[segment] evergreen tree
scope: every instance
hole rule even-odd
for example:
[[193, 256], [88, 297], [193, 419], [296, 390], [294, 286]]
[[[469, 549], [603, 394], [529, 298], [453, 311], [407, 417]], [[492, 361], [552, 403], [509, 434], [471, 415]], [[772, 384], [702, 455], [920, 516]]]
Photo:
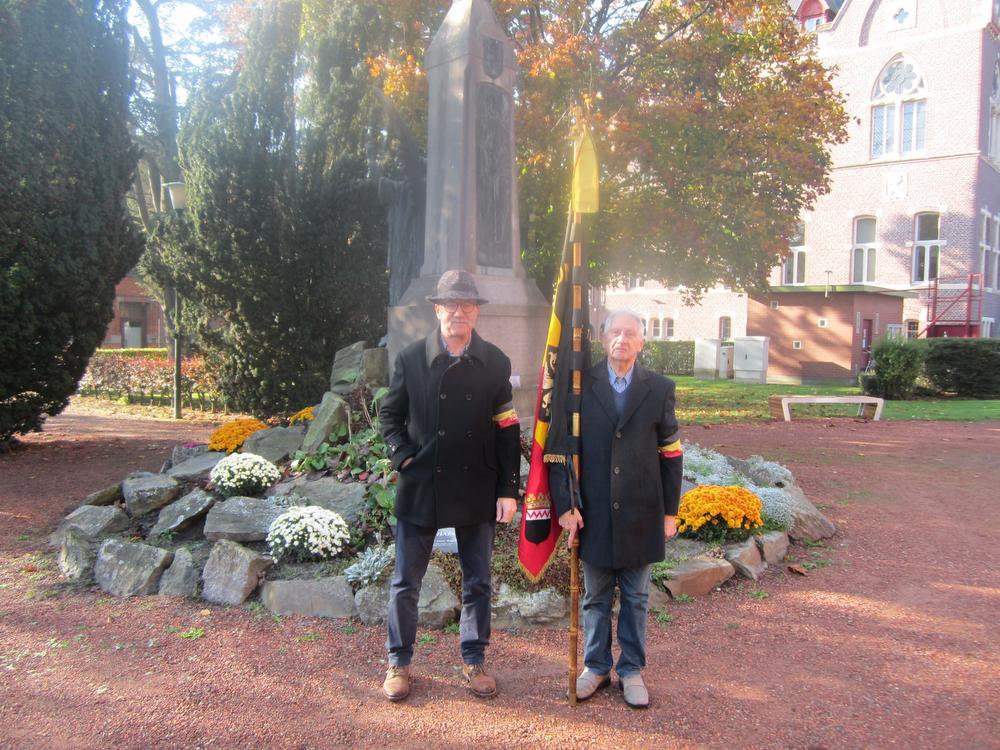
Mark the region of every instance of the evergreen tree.
[[[313, 119], [295, 112], [296, 86], [314, 93], [318, 85], [308, 74], [298, 78], [301, 8], [298, 3], [279, 0], [263, 6], [252, 28], [239, 74], [228, 87], [201, 93], [180, 135], [180, 157], [189, 191], [189, 216], [196, 253], [181, 252], [182, 240], [163, 243], [163, 263], [174, 270], [180, 292], [203, 307], [209, 320], [223, 320], [223, 328], [203, 332], [203, 341], [218, 347], [223, 357], [222, 386], [234, 407], [262, 415], [291, 411], [317, 401], [326, 388], [334, 352], [343, 344], [382, 333], [386, 292], [384, 265], [385, 228], [376, 194], [366, 180], [360, 147], [345, 140], [350, 127], [336, 127], [346, 116], [347, 97], [315, 106]], [[303, 70], [313, 57], [304, 53]]]
[[132, 183], [137, 157], [126, 123], [130, 89], [124, 4], [118, 0], [86, 0], [74, 3], [57, 0], [0, 0], [0, 363], [0, 441], [39, 428], [45, 416], [62, 411], [113, 316], [115, 285], [135, 263], [142, 249], [141, 238], [126, 211], [125, 196]]

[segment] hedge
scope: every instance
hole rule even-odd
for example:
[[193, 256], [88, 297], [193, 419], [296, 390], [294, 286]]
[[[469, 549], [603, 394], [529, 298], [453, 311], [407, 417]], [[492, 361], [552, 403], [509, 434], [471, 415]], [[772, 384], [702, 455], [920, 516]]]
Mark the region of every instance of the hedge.
[[933, 338], [926, 341], [925, 374], [935, 388], [942, 392], [952, 392], [962, 397], [981, 398], [1000, 398], [1000, 338]]
[[[150, 357], [137, 356], [133, 352], [146, 350], [104, 350], [101, 356], [92, 358], [79, 386], [79, 393], [114, 399], [123, 398], [130, 402], [169, 403], [172, 397], [173, 369], [173, 360], [157, 356], [161, 350], [152, 350], [155, 354]], [[181, 387], [182, 401], [205, 410], [210, 408], [214, 411], [225, 406], [219, 392], [216, 372], [203, 357], [192, 357], [181, 360]]]

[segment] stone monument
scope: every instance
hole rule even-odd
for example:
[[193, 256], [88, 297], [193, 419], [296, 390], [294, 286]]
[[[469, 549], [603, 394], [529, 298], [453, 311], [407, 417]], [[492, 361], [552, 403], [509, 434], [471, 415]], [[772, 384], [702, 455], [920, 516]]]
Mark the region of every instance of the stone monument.
[[515, 385], [515, 401], [521, 418], [532, 416], [550, 308], [534, 282], [526, 277], [520, 259], [520, 236], [515, 155], [513, 89], [517, 71], [513, 48], [486, 0], [455, 0], [428, 50], [424, 66], [429, 83], [429, 105], [424, 260], [418, 277], [413, 279], [402, 298], [388, 310], [388, 344], [390, 360], [409, 343], [428, 334], [437, 323], [427, 299], [443, 270], [463, 269], [474, 275], [479, 292], [491, 302], [481, 309], [477, 329], [484, 338], [498, 344], [511, 359]]

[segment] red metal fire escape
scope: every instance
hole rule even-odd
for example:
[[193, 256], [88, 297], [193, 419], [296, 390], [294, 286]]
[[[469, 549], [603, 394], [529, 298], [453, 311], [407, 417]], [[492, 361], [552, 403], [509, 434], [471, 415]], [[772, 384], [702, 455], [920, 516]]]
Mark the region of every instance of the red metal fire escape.
[[965, 276], [941, 277], [932, 280], [927, 288], [921, 289], [921, 299], [926, 304], [928, 312], [928, 324], [918, 336], [927, 337], [954, 336], [968, 338], [978, 336], [981, 324], [982, 302], [982, 274], [969, 274]]

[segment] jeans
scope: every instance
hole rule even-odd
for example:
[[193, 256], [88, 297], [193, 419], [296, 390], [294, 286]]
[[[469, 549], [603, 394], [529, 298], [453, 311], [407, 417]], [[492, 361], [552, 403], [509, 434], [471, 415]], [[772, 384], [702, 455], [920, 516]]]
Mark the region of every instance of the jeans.
[[591, 565], [584, 561], [585, 591], [583, 602], [585, 633], [584, 665], [590, 670], [601, 675], [608, 674], [612, 666], [611, 610], [615, 583], [620, 587], [621, 599], [617, 630], [617, 639], [621, 652], [615, 669], [620, 678], [639, 673], [646, 665], [645, 640], [651, 565], [630, 568], [614, 569]]
[[[411, 663], [418, 620], [418, 602], [421, 585], [431, 555], [436, 529], [413, 525], [399, 519], [396, 529], [396, 564], [391, 583], [386, 647], [389, 653], [389, 662], [396, 666], [405, 666]], [[467, 664], [482, 664], [491, 634], [491, 562], [496, 522], [491, 521], [456, 528], [460, 564], [463, 574], [460, 628], [460, 644], [463, 661]]]

